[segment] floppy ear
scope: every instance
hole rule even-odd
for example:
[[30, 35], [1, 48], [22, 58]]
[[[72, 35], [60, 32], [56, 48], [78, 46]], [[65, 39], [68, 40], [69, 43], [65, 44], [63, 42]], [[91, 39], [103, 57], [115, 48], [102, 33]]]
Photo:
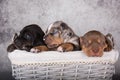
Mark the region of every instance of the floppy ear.
[[80, 44], [83, 45], [87, 46], [88, 44], [88, 43], [87, 39], [83, 36], [81, 36], [80, 39]]
[[80, 42], [80, 46], [82, 50], [83, 47], [84, 49], [87, 44], [87, 41], [82, 35], [79, 40]]
[[85, 40], [86, 41], [82, 35], [80, 38], [80, 43], [81, 45], [85, 44]]
[[80, 37], [80, 43], [84, 42], [83, 41], [83, 37]]
[[13, 42], [18, 36], [18, 35], [19, 34], [15, 33], [12, 39]]
[[107, 47], [103, 50], [106, 51], [112, 51], [110, 50], [114, 49], [114, 41], [113, 36], [109, 33], [105, 36]]
[[85, 43], [86, 39], [82, 36], [80, 38], [80, 43]]

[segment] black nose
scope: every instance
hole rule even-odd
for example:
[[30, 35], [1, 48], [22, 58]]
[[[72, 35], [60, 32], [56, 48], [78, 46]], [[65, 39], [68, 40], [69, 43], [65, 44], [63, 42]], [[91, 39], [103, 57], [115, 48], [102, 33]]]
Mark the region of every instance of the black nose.
[[48, 36], [49, 35], [44, 35], [43, 40], [45, 41]]
[[94, 53], [98, 53], [99, 52], [99, 48], [94, 48], [96, 49], [92, 49], [92, 50]]

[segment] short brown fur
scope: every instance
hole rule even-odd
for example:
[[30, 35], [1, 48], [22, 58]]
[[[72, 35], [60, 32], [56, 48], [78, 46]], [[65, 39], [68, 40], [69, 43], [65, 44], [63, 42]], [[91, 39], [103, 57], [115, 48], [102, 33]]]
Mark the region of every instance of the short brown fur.
[[[80, 41], [81, 43], [82, 49], [87, 56], [92, 57], [101, 57], [102, 56], [104, 51], [111, 51], [114, 47], [113, 43], [114, 45], [114, 42], [111, 34], [111, 37], [106, 35], [106, 36], [102, 34], [102, 33], [98, 31], [93, 30], [88, 32], [84, 35], [85, 36], [80, 37]], [[107, 37], [109, 37], [113, 40], [111, 40]]]

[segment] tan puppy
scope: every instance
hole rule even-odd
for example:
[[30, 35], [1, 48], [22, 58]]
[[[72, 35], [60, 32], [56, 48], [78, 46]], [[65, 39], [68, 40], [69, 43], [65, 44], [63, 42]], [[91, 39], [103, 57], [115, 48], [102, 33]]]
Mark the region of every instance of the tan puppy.
[[103, 55], [103, 51], [110, 51], [114, 48], [114, 44], [113, 39], [111, 34], [107, 34], [106, 36], [101, 33], [101, 32], [93, 30], [94, 31], [91, 31], [87, 32], [84, 36], [80, 37], [81, 47], [82, 45], [82, 50], [85, 52], [87, 56], [92, 57], [96, 56], [97, 57], [101, 57]]

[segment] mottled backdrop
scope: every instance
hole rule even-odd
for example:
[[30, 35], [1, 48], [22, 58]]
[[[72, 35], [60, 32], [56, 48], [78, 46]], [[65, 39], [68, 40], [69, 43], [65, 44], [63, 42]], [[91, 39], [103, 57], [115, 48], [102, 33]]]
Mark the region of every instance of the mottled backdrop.
[[[44, 31], [45, 31], [49, 24], [57, 20], [61, 20], [66, 22], [75, 32], [76, 34], [80, 36], [84, 34], [86, 32], [90, 30], [95, 29], [100, 31], [106, 34], [109, 32], [113, 34], [115, 41], [115, 47], [120, 51], [120, 7], [120, 0], [0, 0], [0, 72], [3, 72], [1, 73], [8, 71], [10, 74], [11, 69], [10, 64], [10, 62], [7, 56], [6, 48], [11, 41], [13, 39], [11, 39], [13, 35], [15, 32], [19, 32], [23, 27], [30, 24], [35, 23], [41, 26]], [[120, 73], [120, 58], [119, 60], [116, 64], [116, 73]]]

